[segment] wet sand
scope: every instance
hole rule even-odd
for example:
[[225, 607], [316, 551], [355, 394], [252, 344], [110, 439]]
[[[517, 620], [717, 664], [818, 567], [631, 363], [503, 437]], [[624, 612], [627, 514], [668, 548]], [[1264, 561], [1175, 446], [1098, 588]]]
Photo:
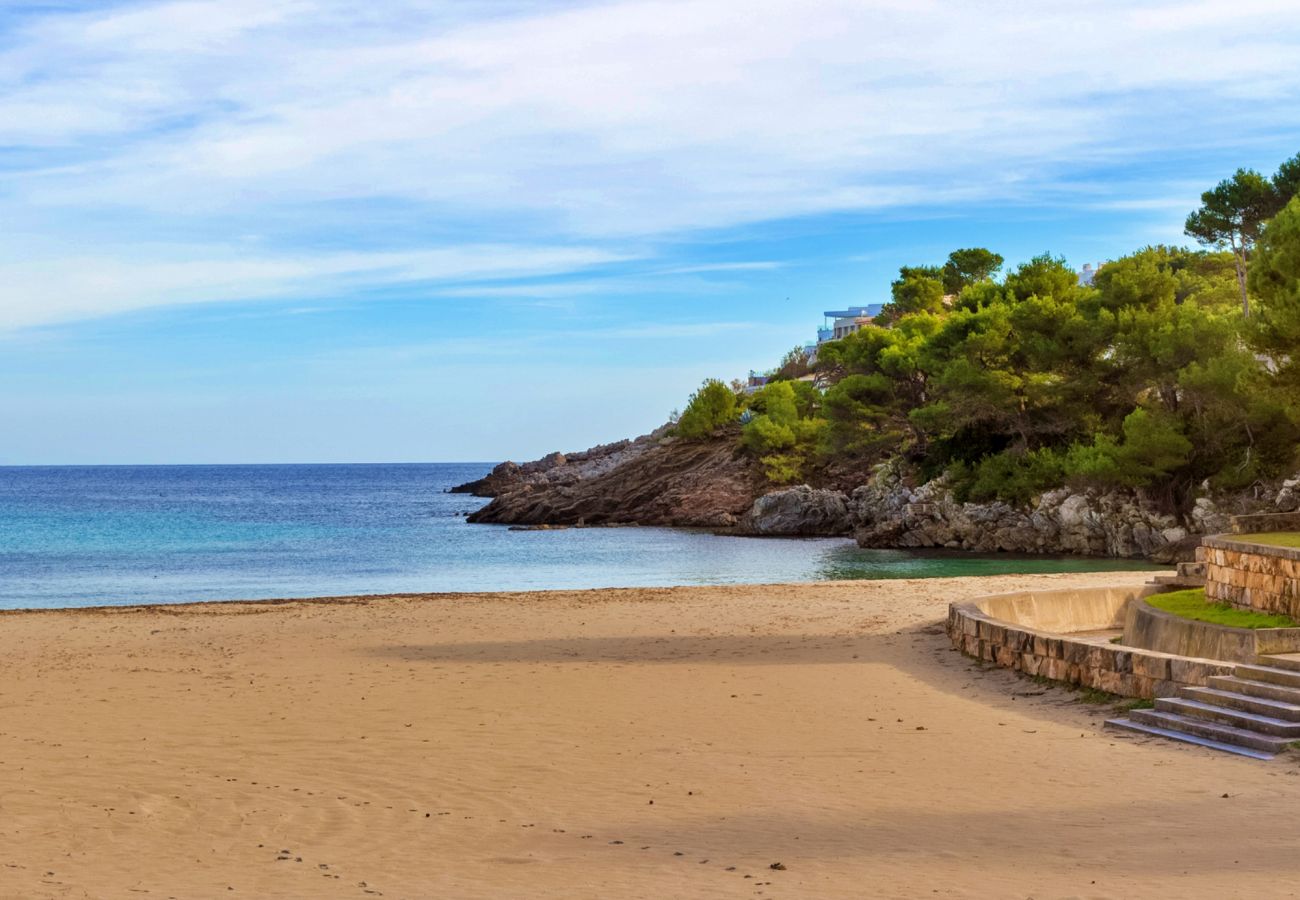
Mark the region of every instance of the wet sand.
[[571, 898], [650, 897], [1288, 897], [1300, 892], [1300, 761], [1261, 763], [1102, 732], [1105, 708], [951, 653], [939, 626], [949, 600], [1014, 589], [1140, 583], [1150, 573], [1103, 573], [881, 582], [380, 598], [0, 614], [0, 897]]

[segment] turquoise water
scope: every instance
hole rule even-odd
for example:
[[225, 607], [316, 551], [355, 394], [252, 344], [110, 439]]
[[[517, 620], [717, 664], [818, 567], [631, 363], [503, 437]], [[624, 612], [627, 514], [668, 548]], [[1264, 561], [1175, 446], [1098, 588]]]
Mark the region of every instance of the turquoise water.
[[466, 524], [463, 516], [487, 501], [445, 492], [447, 488], [484, 475], [492, 464], [68, 467], [0, 468], [0, 609], [352, 594], [780, 582], [854, 578], [903, 578], [990, 574], [1116, 570], [1144, 567], [1134, 561], [864, 550], [845, 539], [751, 539], [677, 529], [641, 528], [510, 531], [503, 527]]

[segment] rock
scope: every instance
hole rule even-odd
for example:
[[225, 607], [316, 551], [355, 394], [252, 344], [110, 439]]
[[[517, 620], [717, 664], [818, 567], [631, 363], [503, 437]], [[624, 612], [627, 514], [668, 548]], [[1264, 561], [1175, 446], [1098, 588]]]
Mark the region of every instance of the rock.
[[1300, 509], [1300, 475], [1280, 483], [1254, 485], [1247, 491], [1214, 494], [1208, 481], [1186, 514], [1171, 515], [1139, 491], [1054, 489], [1027, 504], [958, 502], [945, 475], [920, 485], [901, 458], [876, 465], [869, 473], [845, 465], [810, 485], [771, 490], [753, 457], [738, 449], [738, 425], [702, 442], [674, 439], [665, 427], [645, 436], [572, 453], [553, 453], [528, 464], [501, 463], [487, 477], [455, 489], [494, 498], [467, 520], [523, 526], [557, 525], [596, 526], [627, 524], [731, 528], [748, 535], [853, 535], [862, 547], [947, 549], [986, 552], [1043, 553], [1142, 558], [1164, 563], [1191, 560], [1200, 534], [1229, 532], [1233, 515]]
[[1273, 502], [1276, 509], [1281, 512], [1290, 512], [1300, 509], [1300, 475], [1293, 478], [1283, 481]]
[[1132, 491], [1082, 492], [1060, 489], [1042, 494], [1035, 503], [1020, 507], [1001, 501], [961, 504], [954, 499], [943, 476], [914, 489], [890, 465], [877, 469], [870, 484], [855, 489], [848, 500], [856, 538], [861, 546], [914, 548], [939, 547], [985, 552], [1054, 553], [1142, 558], [1163, 554], [1180, 557], [1190, 530], [1173, 515], [1168, 515]]
[[[541, 460], [507, 469], [486, 488], [492, 490], [493, 501], [469, 516], [467, 521], [515, 525], [588, 525], [631, 524], [730, 528], [748, 511], [765, 485], [754, 459], [738, 450], [735, 429], [707, 441], [683, 441], [669, 438], [664, 428], [631, 441], [623, 441], [572, 454], [551, 454]], [[478, 482], [461, 487], [483, 489]]]
[[743, 534], [773, 536], [780, 535], [838, 535], [850, 533], [851, 522], [846, 495], [837, 491], [811, 488], [808, 484], [767, 493], [756, 499], [751, 508], [738, 522], [738, 531]]

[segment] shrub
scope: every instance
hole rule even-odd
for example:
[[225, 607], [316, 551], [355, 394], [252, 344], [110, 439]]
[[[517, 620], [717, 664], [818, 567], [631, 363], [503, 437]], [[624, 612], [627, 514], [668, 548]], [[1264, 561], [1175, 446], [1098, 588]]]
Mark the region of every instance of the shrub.
[[686, 408], [677, 422], [676, 433], [686, 439], [701, 439], [711, 436], [718, 428], [736, 421], [738, 411], [736, 395], [727, 385], [717, 379], [708, 379], [690, 398]]

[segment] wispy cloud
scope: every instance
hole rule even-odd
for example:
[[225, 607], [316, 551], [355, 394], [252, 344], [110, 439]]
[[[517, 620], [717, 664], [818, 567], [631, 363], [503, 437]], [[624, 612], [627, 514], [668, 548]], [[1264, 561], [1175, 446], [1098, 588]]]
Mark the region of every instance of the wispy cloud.
[[[539, 260], [516, 271], [574, 270], [619, 255], [618, 242], [678, 238], [686, 232], [830, 212], [1032, 198], [1079, 163], [1131, 158], [1232, 123], [1239, 138], [1292, 126], [1300, 94], [1300, 23], [1291, 0], [1244, 0], [1229, 6], [1198, 0], [1088, 0], [1026, 8], [1013, 0], [975, 4], [946, 0], [757, 0], [740, 8], [730, 0], [628, 0], [578, 3], [297, 0], [134, 0], [73, 12], [59, 9], [0, 20], [0, 188], [14, 232], [38, 228], [57, 243], [83, 247], [109, 236], [128, 249], [112, 257], [76, 251], [8, 261], [0, 270], [18, 286], [1, 302], [0, 323], [11, 327], [162, 305], [311, 292], [324, 280], [359, 285], [412, 279], [486, 275], [519, 247]], [[411, 251], [412, 234], [367, 236], [376, 250], [363, 256], [319, 252], [322, 222], [347, 221], [393, 203], [431, 224], [430, 251]], [[225, 258], [231, 230], [263, 235], [257, 257]], [[743, 262], [666, 268], [674, 274], [716, 272], [770, 264]], [[216, 249], [162, 247], [173, 231]], [[507, 247], [483, 251], [485, 234]], [[1243, 96], [1259, 111], [1242, 116]]]
[[425, 251], [363, 253], [244, 255], [227, 250], [217, 256], [211, 248], [158, 247], [138, 258], [89, 255], [45, 258], [0, 264], [0, 284], [4, 284], [4, 298], [0, 306], [0, 330], [166, 306], [317, 295], [336, 296], [375, 286], [456, 280], [550, 275], [623, 260], [622, 256], [600, 249], [498, 245], [466, 245]]

